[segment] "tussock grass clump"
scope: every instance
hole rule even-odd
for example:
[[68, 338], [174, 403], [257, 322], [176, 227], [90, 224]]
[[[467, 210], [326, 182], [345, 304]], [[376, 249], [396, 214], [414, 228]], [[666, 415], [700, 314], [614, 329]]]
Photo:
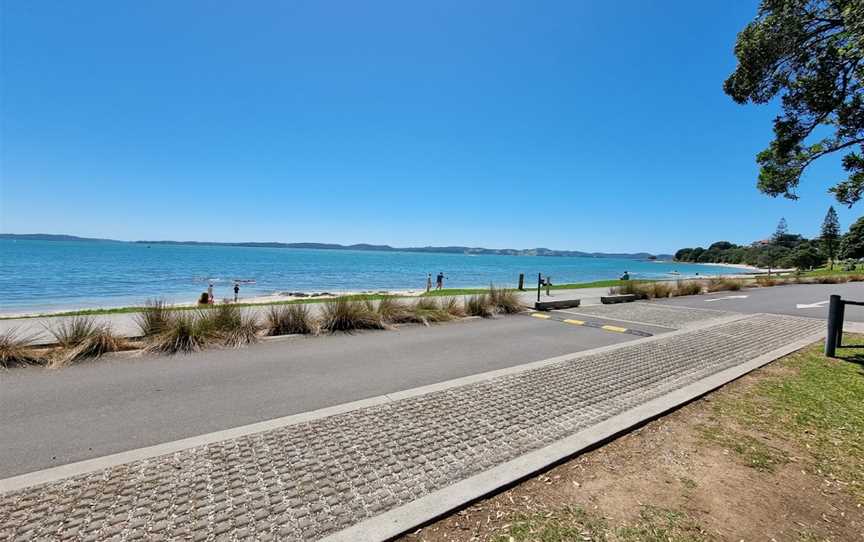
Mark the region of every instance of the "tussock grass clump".
[[809, 282], [819, 284], [833, 284], [844, 283], [848, 282], [848, 277], [843, 275], [824, 275], [818, 276], [812, 278]]
[[436, 299], [432, 297], [421, 297], [412, 305], [411, 310], [413, 314], [418, 320], [427, 325], [431, 322], [441, 322], [451, 320], [453, 317], [447, 310], [443, 309]]
[[739, 291], [743, 286], [743, 281], [724, 277], [715, 277], [709, 279], [706, 286], [707, 292], [732, 291]]
[[641, 285], [641, 290], [645, 292], [648, 298], [669, 298], [674, 288], [669, 282], [661, 281], [657, 282], [653, 282]]
[[380, 300], [373, 310], [378, 314], [384, 323], [391, 324], [416, 323], [420, 323], [423, 321], [417, 317], [411, 307], [400, 301], [391, 297], [387, 297]]
[[761, 287], [771, 287], [775, 286], [779, 284], [784, 284], [786, 281], [773, 277], [759, 276], [755, 279], [757, 284]]
[[491, 302], [489, 294], [484, 293], [471, 296], [466, 298], [464, 304], [466, 314], [470, 316], [478, 316], [486, 318], [494, 316], [494, 308]]
[[502, 288], [498, 288], [490, 284], [489, 295], [489, 299], [494, 311], [507, 314], [521, 313], [524, 309], [516, 292]]
[[439, 301], [441, 309], [445, 311], [455, 318], [463, 318], [466, 314], [464, 305], [458, 298], [450, 296], [450, 297], [441, 298]]
[[218, 305], [214, 308], [201, 310], [196, 324], [200, 329], [202, 333], [211, 335], [213, 338], [227, 346], [236, 347], [257, 342], [261, 327], [254, 315], [245, 312], [239, 307], [227, 303]]
[[853, 274], [855, 275], [850, 275], [847, 277], [849, 282], [864, 282], [864, 275], [860, 274]]
[[135, 316], [136, 323], [141, 331], [141, 335], [145, 337], [156, 335], [165, 331], [169, 323], [171, 316], [171, 312], [166, 303], [160, 299], [155, 299], [146, 301], [144, 310]]
[[171, 317], [164, 331], [150, 338], [145, 348], [146, 352], [161, 354], [191, 353], [200, 351], [216, 340], [215, 331], [212, 327], [212, 323], [205, 315], [185, 313], [178, 313]]
[[225, 346], [234, 347], [238, 347], [258, 342], [259, 338], [259, 334], [262, 329], [261, 325], [253, 314], [246, 312], [241, 312], [238, 320], [235, 321], [230, 328], [220, 330], [219, 334], [222, 341]]
[[5, 368], [16, 366], [41, 364], [45, 361], [35, 352], [31, 345], [36, 336], [32, 335], [22, 335], [17, 328], [12, 328], [0, 334], [0, 367]]
[[679, 280], [671, 294], [673, 296], [680, 296], [697, 295], [702, 293], [702, 289], [703, 287], [701, 283], [697, 281], [681, 281]]
[[301, 304], [292, 304], [281, 306], [271, 306], [268, 311], [265, 317], [265, 326], [267, 334], [273, 336], [279, 335], [300, 334], [317, 334], [318, 330], [318, 325], [307, 305]]
[[77, 344], [64, 347], [50, 360], [49, 367], [58, 368], [88, 358], [97, 358], [107, 353], [119, 351], [125, 349], [128, 345], [126, 340], [114, 334], [107, 324], [94, 325], [91, 332]]
[[621, 285], [610, 287], [609, 292], [613, 295], [636, 295], [638, 299], [647, 299], [649, 296], [649, 291], [640, 283], [633, 281], [625, 281], [620, 284]]
[[98, 331], [98, 326], [93, 318], [86, 316], [75, 316], [62, 320], [54, 326], [48, 326], [46, 329], [53, 337], [56, 342], [63, 348], [73, 348], [81, 344], [84, 340], [93, 335]]
[[385, 329], [384, 323], [379, 313], [368, 303], [361, 301], [342, 298], [338, 298], [322, 303], [321, 329], [332, 333], [338, 331], [349, 332], [361, 329]]

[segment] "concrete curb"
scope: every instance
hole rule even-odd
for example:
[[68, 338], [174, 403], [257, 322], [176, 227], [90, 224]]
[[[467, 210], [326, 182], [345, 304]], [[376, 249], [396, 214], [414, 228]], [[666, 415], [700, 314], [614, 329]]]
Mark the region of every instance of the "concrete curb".
[[636, 345], [692, 332], [697, 330], [752, 317], [752, 314], [736, 314], [731, 316], [705, 321], [693, 327], [672, 332], [550, 358], [502, 369], [472, 375], [406, 390], [269, 420], [152, 446], [145, 447], [23, 474], [0, 480], [0, 494], [121, 465], [127, 463], [169, 454], [195, 447], [310, 421], [355, 410], [465, 385], [566, 361], [574, 361], [586, 356], [627, 348]]
[[627, 411], [541, 449], [524, 455], [467, 479], [427, 495], [408, 504], [361, 522], [321, 540], [329, 542], [352, 542], [358, 540], [387, 540], [428, 522], [459, 507], [533, 474], [625, 431], [643, 422], [663, 414], [718, 388], [764, 365], [821, 339], [824, 333], [819, 332], [737, 366], [720, 372]]

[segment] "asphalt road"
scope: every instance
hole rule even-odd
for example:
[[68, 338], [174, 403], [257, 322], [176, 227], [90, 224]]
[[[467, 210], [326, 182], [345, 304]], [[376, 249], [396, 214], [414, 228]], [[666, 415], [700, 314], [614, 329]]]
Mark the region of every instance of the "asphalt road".
[[[0, 478], [311, 410], [573, 352], [631, 340], [636, 336], [519, 315], [489, 320], [479, 320], [428, 327], [413, 326], [394, 331], [267, 342], [238, 350], [212, 350], [189, 356], [129, 358], [118, 356], [53, 372], [35, 368], [0, 372]], [[826, 305], [809, 306], [826, 300], [832, 292], [857, 301], [864, 299], [864, 282], [838, 285], [792, 285], [662, 300], [654, 303], [742, 312], [768, 312], [825, 318]], [[848, 307], [847, 319], [864, 323], [864, 308]], [[621, 324], [652, 333], [663, 333], [663, 328]]]
[[[846, 299], [864, 301], [864, 282], [841, 284], [819, 284], [785, 285], [766, 288], [752, 288], [733, 292], [729, 291], [706, 295], [689, 296], [656, 301], [654, 303], [748, 313], [770, 313], [821, 318], [827, 318], [828, 297], [835, 293]], [[864, 323], [864, 307], [850, 305], [846, 307], [845, 320]]]
[[[0, 372], [0, 478], [311, 410], [638, 338], [634, 336], [518, 315], [487, 320], [474, 320], [428, 327], [412, 326], [398, 330], [272, 341], [237, 350], [210, 350], [195, 355], [167, 357], [114, 357], [55, 371], [33, 368]], [[641, 325], [641, 329], [657, 333], [665, 330]]]

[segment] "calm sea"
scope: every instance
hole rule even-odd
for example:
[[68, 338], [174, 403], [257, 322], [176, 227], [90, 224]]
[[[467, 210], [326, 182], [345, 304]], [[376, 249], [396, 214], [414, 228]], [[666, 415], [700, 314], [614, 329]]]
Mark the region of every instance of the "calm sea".
[[0, 312], [15, 312], [83, 307], [103, 307], [139, 304], [149, 298], [160, 297], [172, 302], [192, 302], [213, 281], [217, 299], [231, 296], [234, 279], [255, 280], [254, 284], [241, 284], [241, 298], [283, 291], [324, 291], [333, 292], [424, 288], [427, 273], [445, 273], [445, 287], [478, 287], [492, 283], [503, 286], [515, 285], [520, 273], [525, 273], [529, 285], [539, 272], [550, 275], [555, 283], [584, 282], [618, 277], [625, 269], [635, 278], [663, 279], [683, 276], [737, 273], [741, 270], [723, 267], [604, 258], [497, 256], [387, 252], [173, 245], [151, 245], [115, 242], [84, 242], [0, 240]]

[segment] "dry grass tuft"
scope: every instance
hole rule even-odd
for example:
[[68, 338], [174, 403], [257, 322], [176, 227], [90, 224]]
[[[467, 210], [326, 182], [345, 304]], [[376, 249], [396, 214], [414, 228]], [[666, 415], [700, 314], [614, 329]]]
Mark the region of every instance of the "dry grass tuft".
[[466, 313], [464, 304], [456, 297], [447, 297], [443, 298], [440, 298], [439, 302], [442, 309], [455, 318], [460, 318], [465, 317]]
[[731, 291], [739, 291], [743, 286], [743, 282], [739, 279], [733, 279], [725, 277], [713, 277], [708, 280], [706, 287], [708, 292]]
[[146, 302], [144, 311], [136, 315], [135, 319], [143, 337], [149, 337], [161, 333], [167, 329], [171, 316], [171, 311], [163, 300], [159, 299], [153, 299]]
[[99, 327], [92, 317], [84, 316], [74, 316], [59, 321], [55, 326], [46, 326], [47, 331], [51, 334], [56, 342], [63, 348], [73, 348], [79, 345], [86, 339], [96, 333]]
[[518, 295], [516, 292], [502, 288], [497, 288], [493, 285], [490, 285], [489, 294], [489, 301], [492, 306], [494, 311], [499, 313], [512, 314], [521, 312], [525, 310], [521, 303]]
[[386, 329], [380, 314], [368, 303], [362, 301], [338, 298], [334, 300], [324, 302], [322, 308], [321, 329], [331, 333], [340, 331], [347, 332], [364, 329]]
[[216, 336], [206, 316], [201, 314], [184, 313], [176, 314], [170, 318], [167, 328], [162, 332], [150, 338], [145, 348], [146, 352], [161, 354], [171, 354], [182, 353], [187, 354], [203, 350], [207, 345], [216, 341]]
[[701, 282], [697, 281], [682, 281], [678, 280], [671, 296], [684, 296], [701, 294], [703, 287]]
[[312, 315], [307, 305], [303, 304], [291, 304], [283, 306], [271, 306], [265, 318], [265, 327], [268, 335], [274, 336], [278, 335], [301, 334], [306, 334], [313, 335], [318, 333], [318, 324]]
[[489, 294], [484, 293], [471, 296], [465, 299], [464, 305], [466, 314], [470, 316], [479, 316], [484, 318], [488, 318], [494, 316], [494, 308], [491, 302]]
[[34, 351], [31, 345], [36, 335], [22, 335], [17, 328], [12, 328], [0, 334], [0, 367], [5, 368], [9, 368], [14, 366], [35, 365], [44, 363], [44, 359]]
[[89, 334], [74, 345], [65, 346], [49, 361], [49, 368], [59, 368], [87, 358], [97, 358], [107, 353], [119, 351], [127, 348], [128, 343], [125, 339], [115, 335], [107, 324], [94, 326]]
[[431, 322], [441, 322], [450, 320], [454, 317], [447, 310], [443, 308], [435, 298], [431, 297], [420, 297], [411, 307], [411, 311], [415, 317], [421, 322], [427, 325]]

